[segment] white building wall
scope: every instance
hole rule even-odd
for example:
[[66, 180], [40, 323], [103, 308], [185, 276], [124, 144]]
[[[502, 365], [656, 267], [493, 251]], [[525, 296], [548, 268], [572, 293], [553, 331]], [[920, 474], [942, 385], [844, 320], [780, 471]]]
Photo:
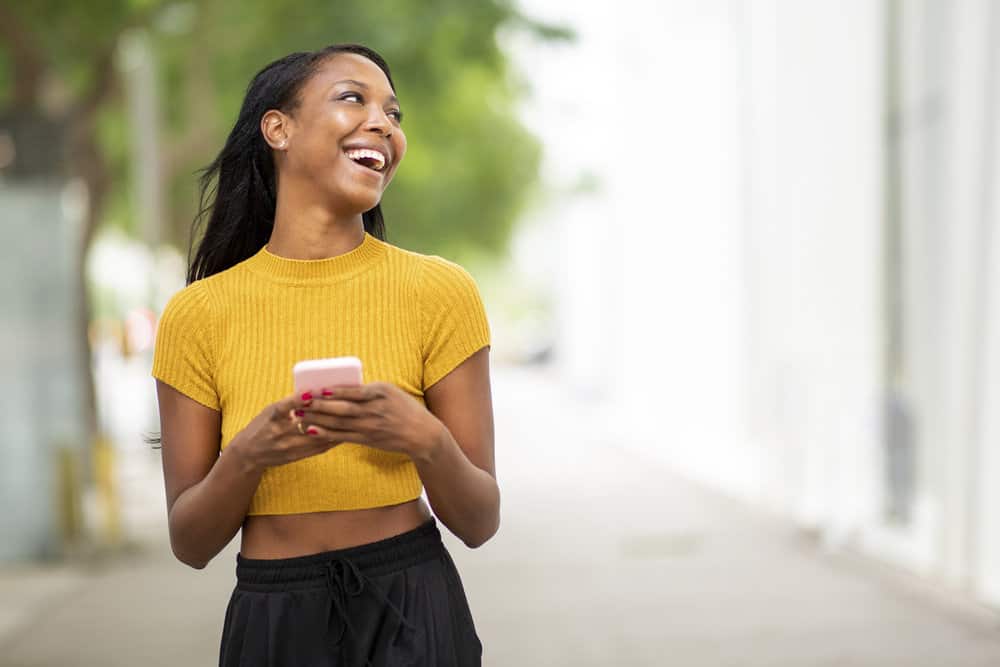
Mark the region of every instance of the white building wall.
[[[974, 558], [974, 580], [979, 594], [993, 605], [1000, 607], [1000, 484], [1000, 367], [1000, 268], [996, 265], [1000, 254], [1000, 189], [1000, 124], [996, 117], [996, 110], [1000, 110], [1000, 50], [995, 37], [989, 48], [991, 60], [987, 69], [986, 87], [993, 113], [987, 117], [983, 144], [989, 152], [985, 160], [987, 179], [984, 186], [991, 196], [983, 205], [983, 269], [981, 273], [984, 286], [981, 313], [983, 325], [982, 358], [977, 385], [981, 392], [976, 421], [979, 443], [974, 470], [977, 475], [973, 503], [977, 510], [972, 523], [972, 530], [976, 536]], [[1000, 35], [1000, 10], [994, 7], [989, 12], [988, 24], [994, 36]]]
[[[973, 503], [977, 509], [971, 529], [976, 536], [974, 555], [974, 578], [979, 594], [993, 605], [1000, 607], [1000, 466], [1000, 351], [1000, 268], [996, 261], [1000, 254], [1000, 199], [995, 193], [1000, 193], [1000, 124], [994, 118], [987, 128], [986, 144], [990, 149], [987, 189], [993, 194], [984, 209], [984, 256], [983, 279], [985, 287], [982, 303], [983, 337], [983, 357], [977, 382], [981, 395], [976, 421], [979, 443], [974, 470], [976, 479]], [[1000, 109], [1000, 56], [994, 46], [989, 89], [994, 109]], [[995, 35], [1000, 33], [1000, 12], [994, 11], [991, 21]]]
[[[943, 111], [948, 73], [944, 55], [947, 45], [943, 28], [948, 21], [941, 3], [926, 0], [905, 5], [898, 18], [899, 106], [899, 210], [901, 229], [902, 279], [902, 360], [895, 386], [899, 402], [913, 419], [914, 487], [909, 521], [903, 524], [880, 521], [868, 526], [863, 536], [863, 547], [873, 554], [904, 565], [912, 570], [929, 574], [933, 569], [936, 536], [941, 522], [941, 505], [933, 492], [935, 472], [927, 442], [939, 441], [945, 436], [937, 431], [942, 421], [930, 418], [930, 411], [941, 404], [943, 387], [936, 353], [940, 348], [940, 324], [935, 307], [942, 299], [943, 267], [933, 256], [945, 245], [947, 230], [938, 223], [942, 215], [943, 199], [941, 195], [946, 127]], [[883, 475], [882, 498], [890, 493]]]
[[935, 222], [946, 230], [946, 243], [935, 251], [935, 258], [943, 267], [942, 301], [938, 305], [941, 341], [936, 359], [941, 369], [941, 405], [926, 407], [929, 418], [940, 419], [942, 440], [925, 443], [929, 453], [928, 468], [941, 474], [934, 482], [946, 521], [940, 523], [938, 559], [941, 573], [951, 585], [965, 587], [969, 582], [975, 537], [970, 527], [976, 510], [973, 501], [978, 480], [974, 474], [980, 444], [975, 419], [981, 398], [976, 382], [981, 358], [981, 278], [984, 204], [987, 200], [985, 133], [988, 109], [987, 88], [990, 47], [989, 0], [964, 0], [952, 3], [948, 54], [949, 74], [945, 111], [946, 127], [942, 217]]
[[882, 16], [878, 4], [860, 1], [841, 3], [751, 2], [749, 57], [753, 79], [748, 114], [762, 130], [748, 136], [751, 156], [750, 235], [754, 240], [748, 249], [753, 374], [747, 399], [754, 417], [752, 434], [764, 453], [763, 503], [789, 513], [833, 540], [843, 540], [873, 513], [875, 503], [880, 391], [880, 306], [881, 192]]
[[[888, 488], [882, 428], [888, 377], [883, 376], [885, 329], [883, 220], [887, 185], [884, 181], [886, 17], [882, 3], [751, 2], [751, 29], [768, 36], [774, 23], [775, 57], [750, 40], [751, 76], [750, 116], [768, 127], [766, 109], [773, 109], [774, 131], [758, 129], [748, 135], [751, 174], [749, 263], [751, 432], [762, 450], [762, 502], [817, 530], [831, 544], [852, 544], [872, 555], [912, 569], [952, 587], [996, 603], [1000, 538], [995, 523], [1000, 462], [995, 452], [997, 381], [996, 277], [990, 262], [995, 233], [995, 144], [996, 10], [986, 0], [901, 2], [902, 110], [900, 179], [903, 256], [903, 369], [897, 385], [915, 417], [916, 483], [909, 522], [890, 522], [883, 514]], [[777, 69], [773, 85], [766, 76], [754, 76], [762, 62]]]
[[[816, 532], [831, 546], [850, 546], [986, 600], [997, 601], [1000, 533], [993, 523], [1000, 459], [988, 445], [1000, 428], [993, 416], [1000, 385], [996, 379], [997, 333], [989, 259], [996, 213], [987, 179], [996, 179], [987, 145], [995, 140], [989, 97], [997, 94], [987, 83], [996, 70], [995, 18], [987, 1], [902, 3], [899, 29], [902, 107], [899, 162], [902, 263], [902, 366], [895, 380], [887, 376], [886, 214], [887, 4], [859, 0], [835, 3], [752, 0], [715, 15], [723, 22], [714, 35], [736, 26], [736, 38], [726, 45], [707, 39], [671, 40], [669, 59], [714, 64], [697, 75], [711, 83], [696, 85], [665, 66], [660, 79], [709, 105], [736, 102], [740, 114], [709, 116], [710, 122], [737, 124], [740, 140], [730, 147], [702, 141], [698, 158], [721, 160], [707, 168], [689, 158], [691, 144], [667, 132], [679, 160], [664, 163], [660, 206], [668, 221], [679, 213], [698, 224], [684, 231], [685, 256], [651, 245], [629, 248], [624, 285], [648, 287], [624, 293], [623, 349], [635, 351], [620, 394], [635, 418], [660, 414], [635, 426], [649, 450], [700, 480], [783, 513]], [[914, 416], [916, 458], [911, 510], [907, 521], [890, 521], [885, 511], [890, 491], [884, 430], [890, 381]], [[731, 441], [720, 424], [731, 414], [711, 403], [711, 388], [740, 382], [744, 414], [745, 437]], [[741, 321], [730, 321], [730, 337], [710, 332], [703, 341], [678, 322], [724, 321], [735, 312]], [[697, 182], [720, 188], [726, 206], [705, 205], [706, 189]], [[644, 374], [665, 378], [657, 393], [639, 392]], [[674, 110], [674, 118], [691, 133], [706, 122]], [[660, 360], [644, 355], [659, 336], [669, 343]], [[735, 95], [706, 95], [713, 85], [734, 83]], [[670, 316], [647, 305], [654, 286]], [[733, 266], [742, 279], [727, 281], [721, 265]], [[706, 351], [718, 351], [720, 364], [703, 364]], [[666, 419], [675, 429], [655, 431]], [[729, 287], [743, 296], [720, 296]]]
[[[741, 101], [744, 91], [737, 50], [741, 35], [741, 4], [730, 0], [674, 0], [652, 3], [629, 0], [622, 4], [572, 3], [579, 48], [551, 48], [530, 58], [517, 48], [531, 69], [537, 96], [525, 109], [525, 120], [546, 141], [545, 178], [566, 195], [546, 212], [561, 252], [551, 258], [561, 268], [555, 296], [557, 328], [556, 363], [570, 390], [586, 397], [610, 399], [616, 416], [608, 423], [617, 440], [679, 465], [694, 475], [725, 476], [736, 487], [748, 487], [747, 467], [756, 461], [743, 438], [743, 282]], [[567, 194], [583, 176], [596, 184], [595, 192]]]
[[[622, 418], [631, 424], [640, 447], [700, 478], [724, 479], [735, 492], [747, 494], [754, 484], [753, 457], [742, 434], [743, 300], [742, 160], [740, 141], [741, 78], [736, 55], [740, 37], [738, 7], [729, 1], [664, 2], [638, 29], [632, 47], [619, 49], [618, 73], [633, 72], [629, 89], [640, 93], [635, 117], [622, 128], [650, 152], [650, 169], [616, 170], [609, 190], [628, 236], [621, 253], [619, 349], [622, 353], [619, 397]], [[649, 106], [642, 105], [643, 91], [651, 92]], [[637, 60], [646, 64], [640, 69], [633, 67]]]
[[[1000, 606], [1000, 452], [1000, 280], [991, 258], [999, 256], [1000, 133], [997, 129], [1000, 10], [987, 0], [897, 2], [901, 122], [897, 153], [889, 153], [885, 123], [890, 80], [886, 76], [891, 3], [866, 0], [803, 3], [796, 0], [677, 0], [653, 4], [590, 5], [578, 15], [582, 52], [552, 50], [533, 60], [540, 101], [527, 118], [550, 147], [546, 173], [566, 191], [582, 173], [597, 176], [598, 190], [552, 208], [559, 267], [556, 360], [570, 390], [610, 402], [605, 436], [618, 445], [634, 447], [718, 488], [785, 515], [819, 534], [828, 545], [854, 548]], [[914, 418], [915, 476], [908, 518], [889, 520], [885, 412], [891, 389]], [[896, 195], [901, 229], [901, 365], [889, 373], [886, 222]]]

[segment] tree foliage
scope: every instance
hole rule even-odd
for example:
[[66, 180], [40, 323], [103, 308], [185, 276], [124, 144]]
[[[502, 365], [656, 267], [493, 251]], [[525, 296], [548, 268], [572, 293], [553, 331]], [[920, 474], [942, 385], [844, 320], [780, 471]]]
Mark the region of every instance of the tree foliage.
[[359, 42], [377, 49], [389, 62], [404, 111], [409, 151], [383, 201], [390, 242], [420, 251], [448, 253], [467, 247], [490, 253], [502, 250], [536, 180], [540, 147], [515, 118], [516, 103], [526, 89], [511, 71], [495, 40], [498, 28], [515, 25], [544, 39], [568, 37], [563, 30], [528, 20], [503, 0], [386, 0], [370, 2], [263, 0], [182, 2], [157, 0], [36, 0], [0, 6], [0, 23], [9, 18], [0, 65], [1, 105], [34, 104], [47, 113], [70, 113], [88, 98], [94, 105], [90, 127], [110, 176], [103, 218], [134, 232], [139, 213], [131, 200], [131, 149], [125, 105], [114, 71], [117, 39], [128, 29], [141, 29], [149, 38], [159, 66], [163, 189], [166, 194], [167, 239], [185, 249], [196, 204], [196, 172], [215, 157], [235, 119], [251, 76], [269, 62], [290, 52], [316, 49], [335, 42]]

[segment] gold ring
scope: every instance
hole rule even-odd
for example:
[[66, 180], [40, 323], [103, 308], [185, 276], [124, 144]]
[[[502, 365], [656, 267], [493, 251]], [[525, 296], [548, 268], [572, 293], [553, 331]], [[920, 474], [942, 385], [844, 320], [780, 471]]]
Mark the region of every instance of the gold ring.
[[306, 433], [304, 429], [303, 428], [303, 422], [299, 419], [296, 423], [298, 430], [300, 434], [305, 435]]

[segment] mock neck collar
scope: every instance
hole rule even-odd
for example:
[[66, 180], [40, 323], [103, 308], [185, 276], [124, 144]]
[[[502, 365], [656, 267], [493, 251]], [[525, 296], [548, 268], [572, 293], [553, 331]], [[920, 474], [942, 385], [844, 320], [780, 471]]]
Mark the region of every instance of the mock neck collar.
[[277, 282], [308, 285], [327, 284], [343, 281], [364, 271], [376, 264], [385, 254], [386, 244], [366, 232], [361, 244], [346, 253], [327, 258], [306, 260], [285, 258], [273, 254], [264, 246], [246, 261], [247, 268], [256, 273]]

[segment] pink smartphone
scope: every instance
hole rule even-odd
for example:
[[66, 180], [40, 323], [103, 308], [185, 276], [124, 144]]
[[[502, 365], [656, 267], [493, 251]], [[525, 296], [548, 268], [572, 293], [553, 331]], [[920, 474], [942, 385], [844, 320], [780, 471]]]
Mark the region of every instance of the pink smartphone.
[[324, 388], [328, 388], [340, 385], [362, 385], [362, 367], [360, 358], [352, 356], [299, 361], [293, 367], [293, 379], [295, 393], [300, 394], [306, 391], [319, 392]]

